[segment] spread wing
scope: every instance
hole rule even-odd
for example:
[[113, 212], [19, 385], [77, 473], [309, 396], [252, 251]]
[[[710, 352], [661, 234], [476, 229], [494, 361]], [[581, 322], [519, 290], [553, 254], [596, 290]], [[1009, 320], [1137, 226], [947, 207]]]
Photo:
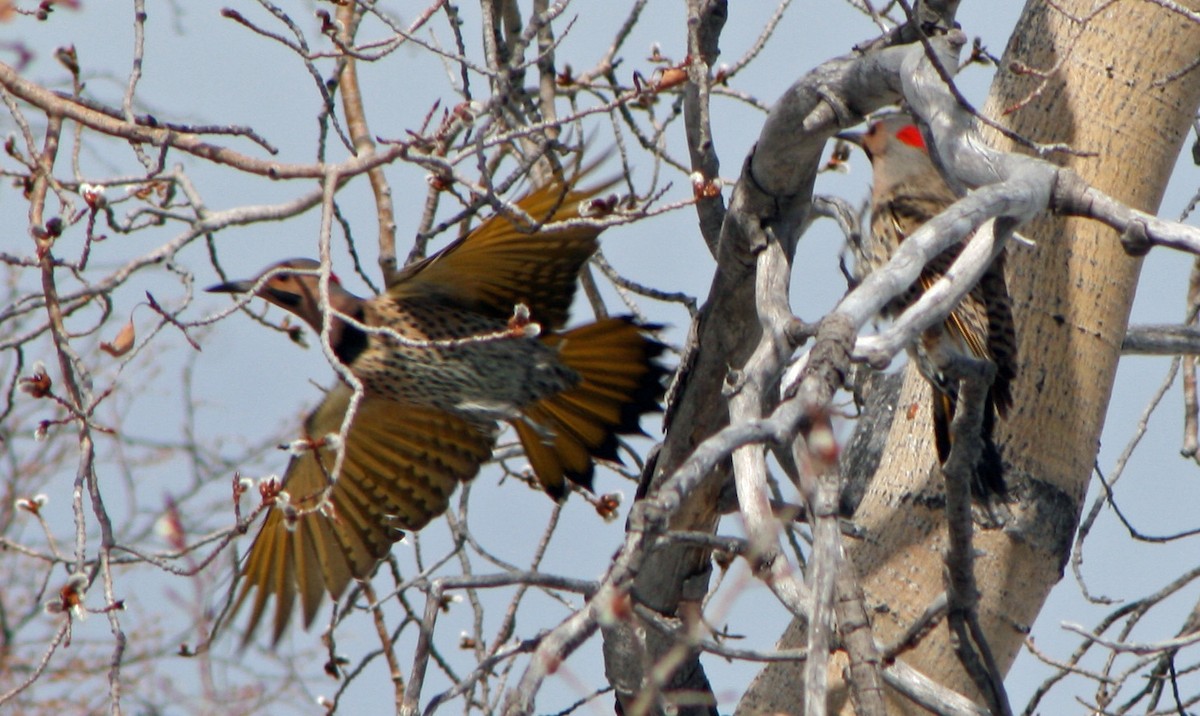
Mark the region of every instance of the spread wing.
[[566, 323], [580, 269], [597, 248], [597, 238], [603, 228], [581, 223], [554, 226], [558, 222], [580, 219], [580, 205], [613, 186], [615, 179], [581, 190], [575, 188], [585, 169], [570, 182], [554, 181], [519, 200], [516, 205], [537, 223], [533, 225], [523, 225], [502, 214], [494, 215], [469, 234], [429, 258], [406, 267], [387, 292], [397, 298], [433, 297], [500, 320], [511, 318], [515, 303], [524, 303], [530, 310], [532, 318], [549, 330], [556, 330]]
[[[272, 507], [242, 566], [242, 584], [233, 607], [235, 613], [253, 592], [254, 598], [243, 642], [249, 641], [264, 615], [269, 596], [276, 597], [272, 642], [279, 641], [288, 623], [298, 594], [306, 626], [310, 626], [326, 592], [338, 599], [352, 579], [366, 578], [406, 530], [417, 530], [445, 511], [459, 482], [471, 479], [492, 453], [494, 427], [480, 426], [443, 411], [368, 397], [362, 400], [345, 442], [345, 458], [340, 475], [325, 501], [328, 476], [334, 467], [335, 451], [325, 446], [293, 457], [282, 480], [288, 503]], [[314, 440], [339, 432], [353, 392], [340, 382], [305, 422], [305, 435]]]

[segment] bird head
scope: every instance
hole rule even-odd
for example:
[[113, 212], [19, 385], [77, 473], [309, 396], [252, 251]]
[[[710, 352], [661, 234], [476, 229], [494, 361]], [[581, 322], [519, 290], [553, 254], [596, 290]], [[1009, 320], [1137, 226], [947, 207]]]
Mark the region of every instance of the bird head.
[[921, 155], [928, 156], [928, 149], [920, 129], [909, 115], [896, 113], [887, 115], [871, 123], [866, 132], [845, 132], [837, 134], [836, 137], [861, 147], [872, 162], [891, 156]]
[[[294, 258], [272, 264], [252, 279], [227, 282], [208, 287], [206, 291], [212, 293], [252, 293], [294, 314], [304, 320], [315, 330], [320, 331], [322, 324], [320, 305], [319, 271], [320, 262], [305, 258]], [[349, 314], [361, 300], [344, 289], [336, 275], [331, 274], [329, 284], [329, 303], [335, 310]]]
[[876, 193], [884, 192], [890, 187], [909, 181], [919, 181], [930, 172], [936, 173], [921, 131], [910, 115], [896, 113], [888, 115], [872, 123], [866, 132], [842, 132], [836, 137], [861, 147], [872, 164]]

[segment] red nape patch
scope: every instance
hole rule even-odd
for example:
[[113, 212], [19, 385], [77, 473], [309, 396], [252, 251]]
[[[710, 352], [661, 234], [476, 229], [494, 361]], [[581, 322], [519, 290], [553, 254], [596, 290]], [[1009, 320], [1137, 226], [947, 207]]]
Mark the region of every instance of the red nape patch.
[[896, 136], [901, 142], [920, 149], [927, 149], [921, 133], [917, 126], [913, 125], [906, 125], [897, 132]]
[[330, 275], [330, 279], [331, 283], [340, 285], [342, 283], [339, 278], [335, 273], [331, 272]]

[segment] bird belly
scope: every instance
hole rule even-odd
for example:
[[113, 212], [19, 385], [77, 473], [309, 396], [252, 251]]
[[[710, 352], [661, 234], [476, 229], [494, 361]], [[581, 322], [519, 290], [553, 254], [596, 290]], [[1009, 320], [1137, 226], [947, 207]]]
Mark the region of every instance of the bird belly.
[[372, 333], [367, 349], [352, 362], [351, 369], [369, 393], [392, 400], [437, 408], [467, 416], [493, 420], [514, 418], [520, 409], [540, 399], [571, 387], [580, 381], [578, 375], [562, 363], [556, 351], [537, 339], [509, 333], [505, 324], [471, 313], [448, 314], [444, 306], [434, 320], [423, 320], [418, 315], [407, 315], [406, 320], [385, 322], [400, 338], [383, 333]]

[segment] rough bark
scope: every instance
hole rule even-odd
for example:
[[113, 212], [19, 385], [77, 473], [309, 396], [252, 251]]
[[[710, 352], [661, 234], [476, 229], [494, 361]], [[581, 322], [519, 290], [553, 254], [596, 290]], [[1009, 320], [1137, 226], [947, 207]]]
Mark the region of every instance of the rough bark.
[[[1089, 221], [1046, 218], [1022, 229], [1038, 248], [1010, 250], [1009, 279], [1019, 333], [1021, 362], [1013, 413], [999, 431], [1016, 502], [1007, 506], [1002, 525], [980, 526], [975, 536], [980, 620], [1002, 672], [1012, 664], [1025, 636], [1019, 628], [1032, 624], [1052, 586], [1061, 578], [1096, 452], [1141, 262], [1126, 255], [1113, 231]], [[1084, 19], [1094, 4], [1080, 0], [1056, 3], [1061, 12], [1040, 0], [1028, 3], [1005, 54], [985, 113], [1036, 142], [1063, 142], [1097, 155], [1064, 162], [1096, 187], [1134, 206], [1154, 213], [1200, 99], [1200, 77], [1190, 75], [1159, 85], [1154, 84], [1200, 55], [1200, 32], [1187, 20], [1153, 3], [1116, 3], [1083, 24], [1065, 16], [1064, 11]], [[855, 517], [867, 536], [849, 550], [873, 613], [876, 637], [885, 645], [902, 633], [943, 590], [945, 540], [944, 493], [935, 463], [925, 384], [910, 371], [899, 402], [900, 417], [913, 402], [921, 408], [913, 420], [894, 420], [882, 463]], [[765, 668], [739, 705], [739, 713], [794, 712], [802, 701], [802, 664], [777, 663]], [[977, 699], [978, 695], [956, 657], [944, 621], [901, 659], [942, 684]], [[1009, 71], [1018, 62], [1033, 69], [1054, 69], [1044, 90], [1010, 115], [1003, 114], [1036, 88], [1041, 78]], [[779, 644], [789, 649], [805, 643], [804, 624], [792, 623]], [[898, 700], [890, 706], [895, 713], [922, 711]]]

